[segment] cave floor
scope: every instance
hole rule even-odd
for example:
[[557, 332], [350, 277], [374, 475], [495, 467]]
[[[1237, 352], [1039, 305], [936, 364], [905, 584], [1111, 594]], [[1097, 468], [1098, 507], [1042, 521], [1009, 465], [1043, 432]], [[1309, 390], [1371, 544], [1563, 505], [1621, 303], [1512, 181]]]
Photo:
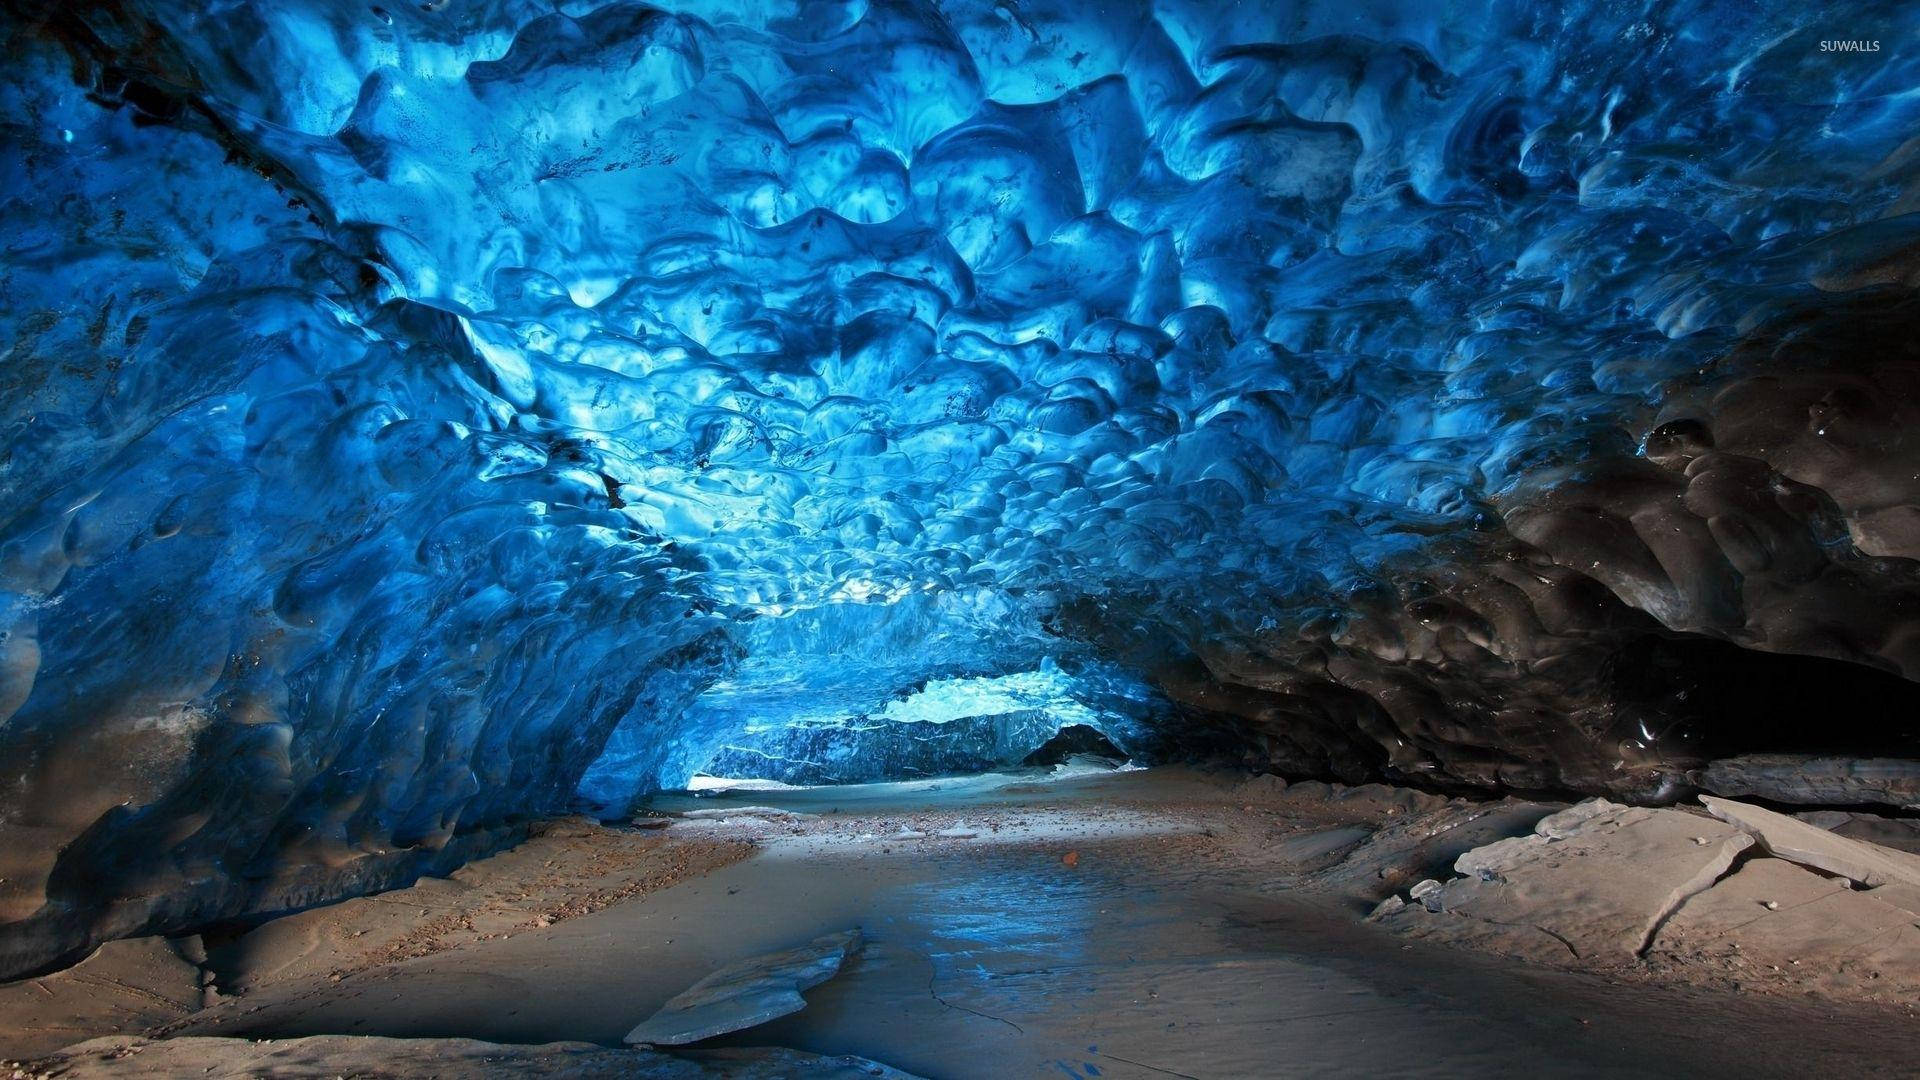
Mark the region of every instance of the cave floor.
[[[789, 1047], [820, 1053], [861, 1055], [926, 1077], [1573, 1076], [1702, 1076], [1909, 1075], [1920, 1054], [1920, 1025], [1909, 1010], [1556, 970], [1393, 935], [1362, 920], [1365, 903], [1339, 889], [1303, 885], [1302, 864], [1322, 865], [1356, 820], [1395, 811], [1375, 805], [1280, 806], [1200, 774], [1156, 770], [1041, 784], [1005, 778], [846, 789], [743, 791], [659, 803], [662, 811], [700, 811], [659, 832], [593, 832], [593, 843], [644, 847], [658, 860], [683, 843], [676, 872], [616, 903], [407, 959], [328, 974], [255, 951], [246, 963], [292, 973], [165, 1026], [163, 1034], [277, 1038], [322, 1034], [474, 1038], [518, 1044], [576, 1040], [616, 1047], [626, 1030], [718, 965], [858, 925], [868, 944], [836, 978], [808, 992], [805, 1011], [703, 1045]], [[556, 860], [506, 855], [463, 870], [467, 884], [522, 897]], [[407, 890], [385, 898], [390, 909], [411, 911]]]

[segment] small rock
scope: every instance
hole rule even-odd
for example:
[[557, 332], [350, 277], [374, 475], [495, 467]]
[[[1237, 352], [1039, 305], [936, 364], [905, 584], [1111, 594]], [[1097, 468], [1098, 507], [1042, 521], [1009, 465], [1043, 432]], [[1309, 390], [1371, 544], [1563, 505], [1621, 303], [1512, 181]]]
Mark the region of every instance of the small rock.
[[1079, 855], [1077, 851], [1070, 851], [1061, 856], [1061, 862], [1069, 868], [1077, 868], [1079, 861]]
[[1263, 774], [1244, 781], [1239, 787], [1242, 792], [1251, 796], [1276, 796], [1285, 792], [1288, 786], [1287, 781], [1277, 775]]
[[1410, 888], [1409, 895], [1410, 899], [1418, 900], [1432, 893], [1440, 891], [1443, 887], [1442, 883], [1437, 880], [1429, 878], [1419, 882]]
[[1535, 834], [1551, 841], [1563, 840], [1582, 831], [1583, 827], [1596, 819], [1616, 814], [1625, 809], [1622, 805], [1598, 798], [1592, 798], [1546, 817], [1535, 825]]
[[1406, 908], [1407, 904], [1397, 895], [1391, 895], [1379, 902], [1366, 917], [1367, 922], [1377, 921]]

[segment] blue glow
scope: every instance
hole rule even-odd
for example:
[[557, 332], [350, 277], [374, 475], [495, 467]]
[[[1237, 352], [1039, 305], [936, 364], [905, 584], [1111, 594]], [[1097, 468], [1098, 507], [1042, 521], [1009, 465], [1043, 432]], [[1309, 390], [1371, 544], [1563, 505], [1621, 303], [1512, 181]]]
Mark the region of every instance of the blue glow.
[[1066, 725], [1090, 726], [1128, 753], [1153, 761], [1165, 740], [1154, 730], [1171, 715], [1171, 706], [1133, 672], [1091, 656], [1085, 646], [1048, 633], [1025, 608], [995, 589], [908, 595], [892, 603], [840, 603], [747, 623], [734, 629], [745, 658], [687, 708], [673, 716], [637, 716], [614, 731], [605, 752], [582, 780], [581, 793], [592, 807], [617, 809], [648, 789], [685, 787], [698, 775], [777, 780], [792, 783], [862, 782], [970, 772], [1015, 764]]
[[1078, 724], [1101, 733], [1125, 753], [1129, 743], [1142, 741], [1141, 722], [1151, 714], [1143, 707], [1134, 714], [1107, 711], [1075, 694], [1076, 681], [1051, 668], [1002, 676], [931, 680], [922, 688], [888, 701], [873, 713], [850, 717], [801, 713], [763, 717], [720, 745], [699, 770], [699, 775], [741, 779], [770, 779], [793, 783], [850, 783], [962, 774], [1015, 766], [1063, 728]]
[[[43, 910], [56, 855], [83, 869], [158, 849], [183, 881], [318, 852], [321, 861], [442, 843], [457, 830], [569, 805], [583, 771], [627, 788], [692, 776], [717, 746], [765, 728], [861, 715], [907, 724], [982, 713], [1001, 692], [1066, 716], [1064, 688], [1012, 689], [1047, 657], [1084, 672], [1103, 648], [1057, 625], [1063, 611], [1093, 610], [1128, 643], [1226, 642], [1214, 668], [1237, 672], [1298, 626], [1399, 662], [1411, 645], [1342, 635], [1347, 611], [1412, 566], [1493, 533], [1528, 482], [1604, 455], [1631, 455], [1665, 388], [1812, 296], [1892, 282], [1916, 233], [1910, 182], [1920, 51], [1829, 57], [1814, 42], [1856, 26], [1911, 42], [1920, 13], [1911, 3], [1129, 2], [856, 0], [216, 4], [131, 0], [111, 20], [84, 5], [23, 40], [4, 77], [7, 356], [0, 428], [0, 718], [11, 753], [5, 813], [34, 837], [11, 845], [0, 919]], [[1475, 741], [1448, 726], [1372, 718], [1383, 754]], [[1594, 571], [1611, 589], [1669, 624], [1694, 625], [1681, 599]]]

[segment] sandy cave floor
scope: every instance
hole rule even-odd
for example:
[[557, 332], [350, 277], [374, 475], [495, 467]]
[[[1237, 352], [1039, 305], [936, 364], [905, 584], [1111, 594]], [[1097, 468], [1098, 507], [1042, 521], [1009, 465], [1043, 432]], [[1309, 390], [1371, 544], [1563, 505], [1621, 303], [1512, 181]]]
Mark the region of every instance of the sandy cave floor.
[[[1462, 802], [1381, 789], [1292, 788], [1170, 769], [1046, 781], [1009, 776], [855, 788], [749, 792], [658, 799], [667, 828], [619, 828], [574, 821], [446, 879], [279, 919], [238, 938], [197, 942], [179, 968], [212, 985], [174, 1002], [107, 1000], [139, 980], [84, 969], [0, 988], [0, 1012], [21, 1059], [110, 1032], [279, 1039], [313, 1035], [471, 1038], [516, 1045], [574, 1041], [610, 1046], [665, 1001], [719, 965], [855, 925], [868, 942], [837, 978], [809, 991], [804, 1012], [702, 1044], [860, 1055], [924, 1077], [1605, 1076], [1920, 1076], [1920, 1019], [1899, 1000], [1835, 1000], [1766, 970], [1731, 978], [1723, 967], [1674, 963], [1543, 964], [1435, 942], [1363, 920], [1375, 898], [1448, 865], [1459, 849], [1523, 831], [1555, 805]], [[1420, 840], [1386, 863], [1354, 856], [1398, 831]], [[136, 1055], [119, 1058], [123, 1075], [159, 1074]]]

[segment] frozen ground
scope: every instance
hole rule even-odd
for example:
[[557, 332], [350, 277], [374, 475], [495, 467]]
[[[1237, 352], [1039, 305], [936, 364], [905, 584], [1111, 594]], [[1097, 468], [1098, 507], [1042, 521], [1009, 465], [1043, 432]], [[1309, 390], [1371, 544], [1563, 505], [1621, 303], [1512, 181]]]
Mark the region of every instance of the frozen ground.
[[[664, 830], [565, 826], [442, 881], [302, 914], [204, 948], [213, 1004], [151, 1022], [155, 1034], [260, 1038], [343, 1035], [539, 1044], [570, 1040], [609, 1047], [670, 998], [720, 966], [857, 925], [868, 944], [795, 1015], [703, 1044], [704, 1049], [774, 1045], [821, 1054], [862, 1056], [925, 1077], [1568, 1076], [1911, 1076], [1920, 1034], [1908, 1007], [1807, 994], [1791, 983], [1756, 981], [1741, 995], [1685, 963], [1576, 967], [1502, 958], [1365, 921], [1370, 897], [1396, 892], [1490, 838], [1525, 834], [1554, 806], [1511, 802], [1467, 804], [1382, 787], [1340, 790], [1159, 769], [1044, 780], [1032, 774], [831, 789], [745, 789], [656, 799], [652, 813], [677, 815]], [[372, 1044], [339, 1040], [301, 1046], [315, 1070], [360, 1068], [374, 1044], [397, 1076], [409, 1053], [442, 1054], [446, 1043]], [[496, 1047], [485, 1069], [467, 1054], [434, 1058], [440, 1076], [551, 1061], [554, 1051]], [[194, 1043], [193, 1076], [230, 1054], [262, 1054], [253, 1042]], [[138, 1052], [105, 1064], [153, 1074]]]

